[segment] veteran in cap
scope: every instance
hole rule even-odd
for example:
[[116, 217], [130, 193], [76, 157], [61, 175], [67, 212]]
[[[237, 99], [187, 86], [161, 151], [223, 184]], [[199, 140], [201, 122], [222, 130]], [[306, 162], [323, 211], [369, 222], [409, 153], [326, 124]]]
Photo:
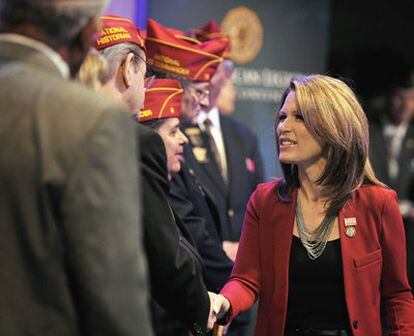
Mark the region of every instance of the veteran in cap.
[[[161, 137], [151, 129], [140, 124], [136, 124], [140, 147], [141, 180], [143, 189], [143, 213], [144, 239], [148, 262], [152, 297], [174, 320], [179, 322], [186, 332], [190, 331], [194, 335], [205, 335], [210, 307], [209, 296], [202, 279], [202, 269], [195, 251], [188, 248], [168, 201], [169, 188], [167, 158], [165, 147]], [[102, 25], [101, 34], [97, 37], [96, 46], [101, 54], [108, 62], [110, 69], [102, 87], [102, 93], [113, 98], [128, 108], [130, 113], [136, 116], [143, 115], [143, 121], [154, 115], [153, 107], [140, 111], [144, 102], [144, 88], [148, 93], [148, 102], [154, 102], [152, 93], [159, 89], [159, 83], [148, 76], [145, 50], [140, 32], [130, 20], [113, 15], [107, 15], [102, 18]], [[172, 87], [173, 91], [169, 101], [174, 102], [173, 98], [181, 92], [181, 88]]]
[[[165, 146], [167, 157], [167, 163], [169, 179], [175, 174], [180, 171], [183, 158], [183, 151], [184, 145], [189, 142], [186, 137], [179, 128], [180, 124], [181, 106], [183, 94], [183, 90], [179, 81], [167, 78], [165, 79], [156, 79], [152, 85], [146, 92], [146, 97], [144, 106], [140, 113], [139, 120], [141, 124], [154, 130], [160, 135]], [[184, 327], [169, 313], [163, 310], [158, 305], [152, 305], [154, 328], [157, 335], [178, 335], [188, 336]], [[192, 238], [185, 226], [173, 209], [181, 240], [198, 261], [198, 266], [200, 270], [203, 268], [203, 262], [197, 251]]]
[[222, 54], [228, 49], [228, 40], [220, 39], [202, 42], [183, 33], [175, 32], [153, 20], [149, 20], [146, 41], [149, 61], [158, 69], [167, 71], [169, 76], [179, 77], [184, 82], [185, 90], [182, 107], [182, 114], [181, 119], [185, 126], [185, 133], [192, 145], [184, 145], [184, 154], [185, 162], [182, 163], [180, 172], [172, 176], [170, 198], [175, 209], [192, 235], [206, 268], [204, 279], [209, 290], [214, 291], [219, 291], [229, 277], [233, 264], [224, 251], [222, 245], [222, 236], [218, 206], [215, 202], [211, 192], [200, 183], [200, 179], [195, 173], [199, 166], [199, 161], [207, 159], [207, 151], [201, 130], [195, 122], [200, 110], [209, 106], [209, 92], [210, 80], [219, 65], [223, 60]]

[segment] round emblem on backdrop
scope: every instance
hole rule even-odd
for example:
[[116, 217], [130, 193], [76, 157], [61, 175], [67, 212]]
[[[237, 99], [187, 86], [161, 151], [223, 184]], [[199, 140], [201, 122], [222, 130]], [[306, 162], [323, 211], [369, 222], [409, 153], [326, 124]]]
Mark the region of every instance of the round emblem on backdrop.
[[247, 63], [253, 60], [262, 49], [264, 32], [262, 23], [256, 13], [247, 7], [242, 6], [231, 9], [224, 18], [221, 24], [221, 28], [224, 34], [229, 35], [231, 42], [231, 52], [232, 58], [236, 63], [241, 64]]

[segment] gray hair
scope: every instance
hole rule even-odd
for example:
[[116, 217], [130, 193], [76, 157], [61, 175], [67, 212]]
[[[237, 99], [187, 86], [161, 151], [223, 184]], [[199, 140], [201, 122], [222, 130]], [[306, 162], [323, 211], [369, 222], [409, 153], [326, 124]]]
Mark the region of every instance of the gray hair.
[[102, 80], [103, 83], [105, 83], [114, 77], [121, 63], [126, 55], [132, 52], [134, 55], [135, 64], [139, 64], [139, 62], [145, 62], [144, 58], [145, 56], [144, 50], [139, 46], [133, 43], [128, 42], [124, 43], [121, 43], [99, 50], [100, 55], [104, 58], [108, 65], [108, 68], [106, 74]]
[[100, 15], [105, 7], [107, 0], [94, 1], [92, 0], [79, 0], [75, 1], [53, 0], [0, 0], [0, 15], [1, 31], [7, 31], [10, 29], [24, 25], [32, 25], [38, 27], [41, 31], [58, 45], [70, 42], [76, 37], [91, 19]]

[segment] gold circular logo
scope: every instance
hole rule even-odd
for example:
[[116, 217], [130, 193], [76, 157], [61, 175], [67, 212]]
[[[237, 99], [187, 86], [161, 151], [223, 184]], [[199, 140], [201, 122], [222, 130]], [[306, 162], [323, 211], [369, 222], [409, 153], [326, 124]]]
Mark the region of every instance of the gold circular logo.
[[263, 44], [263, 26], [259, 18], [255, 12], [246, 7], [242, 6], [243, 7], [237, 7], [229, 11], [224, 18], [221, 25], [222, 32], [230, 37], [231, 43], [231, 52], [232, 58], [236, 63], [241, 64], [247, 63], [253, 60], [257, 55], [261, 49]]

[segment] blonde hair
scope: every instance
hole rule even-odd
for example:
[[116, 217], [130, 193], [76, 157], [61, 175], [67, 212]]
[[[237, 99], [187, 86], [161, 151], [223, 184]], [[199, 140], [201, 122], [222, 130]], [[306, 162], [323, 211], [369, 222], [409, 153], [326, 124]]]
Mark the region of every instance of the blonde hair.
[[[364, 183], [368, 183], [382, 186], [386, 186], [376, 178], [369, 159], [369, 132], [367, 118], [353, 91], [342, 81], [328, 76], [320, 75], [311, 75], [292, 78], [289, 88], [285, 92], [282, 98], [282, 106], [289, 92], [295, 92], [297, 105], [309, 130], [318, 141], [324, 145], [324, 150], [327, 154], [327, 165], [317, 181], [323, 187], [322, 191], [324, 196], [329, 197], [328, 213], [334, 214], [345, 204], [351, 193]], [[290, 194], [291, 188], [299, 185], [297, 169], [294, 165], [281, 163], [285, 178], [285, 188], [281, 188]]]
[[106, 76], [108, 70], [108, 66], [106, 60], [96, 52], [91, 50], [87, 55], [84, 61], [81, 66], [77, 75], [77, 79], [81, 82], [97, 91], [99, 90], [103, 83], [103, 81]]

